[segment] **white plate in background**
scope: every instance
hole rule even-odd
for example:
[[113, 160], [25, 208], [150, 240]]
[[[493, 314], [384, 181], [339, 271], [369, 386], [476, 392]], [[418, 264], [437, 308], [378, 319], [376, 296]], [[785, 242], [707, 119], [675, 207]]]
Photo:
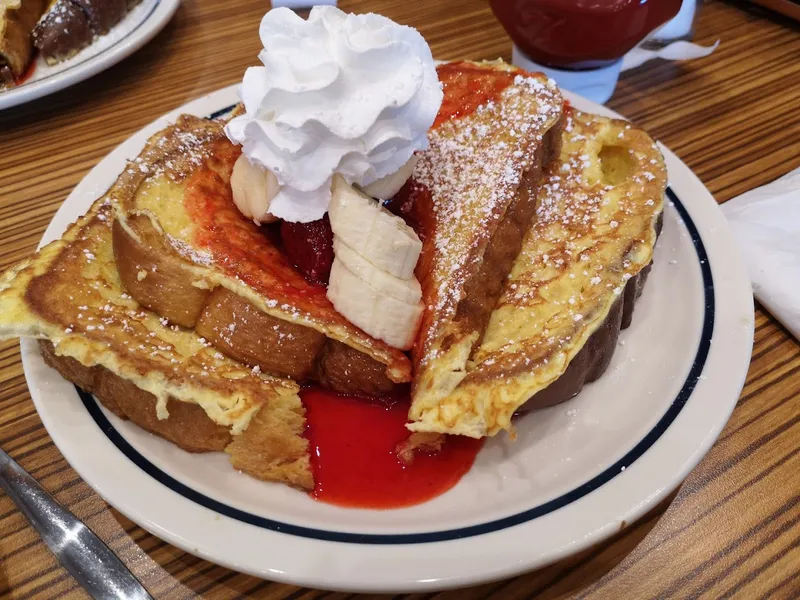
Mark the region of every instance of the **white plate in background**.
[[30, 78], [20, 85], [0, 92], [0, 110], [33, 100], [66, 88], [90, 77], [114, 65], [130, 55], [152, 39], [169, 21], [179, 6], [181, 0], [143, 0], [106, 34], [97, 38], [94, 42], [69, 59], [51, 66], [40, 56], [35, 57], [36, 65]]

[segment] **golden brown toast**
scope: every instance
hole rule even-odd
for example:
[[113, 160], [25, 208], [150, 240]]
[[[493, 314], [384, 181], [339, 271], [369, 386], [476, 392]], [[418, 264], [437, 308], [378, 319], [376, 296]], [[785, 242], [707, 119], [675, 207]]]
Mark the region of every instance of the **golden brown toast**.
[[539, 407], [564, 400], [576, 394], [585, 382], [598, 378], [609, 364], [620, 328], [629, 325], [634, 301], [642, 289], [658, 233], [667, 178], [663, 158], [655, 143], [641, 130], [623, 121], [586, 114], [567, 108], [560, 158], [547, 171], [545, 181], [538, 193], [536, 215], [490, 319], [484, 336], [471, 359], [465, 376], [448, 396], [417, 414], [411, 430], [452, 433], [480, 437], [512, 429], [511, 417], [530, 400]]
[[32, 31], [45, 9], [48, 0], [3, 0], [0, 4], [0, 88], [13, 85], [14, 79], [22, 76], [31, 60], [33, 52], [32, 37]]
[[241, 150], [226, 139], [221, 123], [184, 115], [176, 123], [151, 138], [140, 156], [127, 167], [109, 193], [115, 208], [114, 247], [116, 262], [125, 289], [139, 302], [177, 325], [193, 328], [221, 352], [267, 372], [300, 380], [314, 380], [341, 392], [375, 395], [389, 392], [395, 384], [411, 381], [411, 361], [401, 352], [369, 336], [338, 314], [326, 296], [326, 287], [307, 282], [266, 231], [241, 216], [233, 201], [229, 178]]
[[102, 198], [58, 240], [46, 246], [32, 258], [15, 266], [0, 277], [0, 338], [21, 337], [40, 338], [45, 361], [72, 382], [95, 395], [110, 410], [190, 451], [228, 451], [233, 466], [263, 480], [279, 481], [303, 488], [313, 488], [307, 442], [303, 436], [305, 414], [295, 383], [259, 373], [222, 355], [196, 334], [170, 325], [156, 314], [142, 309], [123, 289], [114, 262], [111, 236], [112, 210], [107, 198]]
[[430, 149], [422, 154], [414, 173], [413, 186], [417, 197], [414, 210], [423, 238], [423, 250], [417, 269], [426, 307], [419, 336], [413, 351], [415, 370], [410, 421], [426, 423], [467, 374], [468, 362], [482, 335], [530, 224], [543, 168], [557, 156], [561, 138], [562, 97], [552, 81], [540, 74], [530, 74], [500, 62], [490, 63], [452, 63], [437, 68], [446, 95], [436, 123], [429, 134]]

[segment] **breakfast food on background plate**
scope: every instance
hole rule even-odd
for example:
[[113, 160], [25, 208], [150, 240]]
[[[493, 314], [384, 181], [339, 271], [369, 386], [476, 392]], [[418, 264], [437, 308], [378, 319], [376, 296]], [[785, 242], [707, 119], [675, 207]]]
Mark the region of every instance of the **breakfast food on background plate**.
[[46, 7], [46, 0], [3, 0], [0, 4], [0, 89], [13, 86], [17, 80], [23, 77], [33, 56], [32, 31]]
[[[485, 437], [509, 429], [513, 414], [569, 399], [608, 367], [620, 328], [627, 326], [647, 273], [660, 222], [666, 174], [660, 152], [645, 133], [623, 122], [581, 113], [565, 105], [550, 81], [499, 62], [434, 64], [420, 34], [376, 15], [355, 16], [318, 6], [306, 22], [287, 10], [271, 10], [261, 24], [264, 68], [248, 69], [241, 91], [243, 105], [228, 123], [185, 115], [152, 137], [107, 193], [64, 236], [0, 278], [0, 337], [39, 337], [46, 362], [120, 416], [191, 451], [227, 451], [234, 467], [259, 478], [313, 490], [316, 498], [345, 505], [387, 508], [422, 502], [451, 488], [469, 469]], [[314, 49], [314, 65], [301, 58]]]
[[140, 0], [2, 0], [0, 4], [0, 90], [18, 85], [26, 79], [35, 64], [37, 51], [50, 66], [69, 58], [93, 42], [100, 36], [107, 34]]
[[90, 44], [99, 36], [107, 34], [140, 0], [53, 0], [33, 31], [34, 44], [48, 64], [55, 64], [67, 59]]

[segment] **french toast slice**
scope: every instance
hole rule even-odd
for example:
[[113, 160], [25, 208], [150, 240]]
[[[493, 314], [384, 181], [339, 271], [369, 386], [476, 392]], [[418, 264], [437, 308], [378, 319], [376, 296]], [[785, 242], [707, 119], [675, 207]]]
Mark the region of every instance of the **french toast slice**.
[[0, 89], [13, 86], [16, 78], [22, 76], [31, 61], [33, 53], [32, 32], [37, 22], [45, 10], [47, 0], [4, 0], [0, 5]]
[[191, 452], [226, 451], [234, 467], [262, 480], [283, 482], [306, 490], [313, 487], [307, 440], [303, 436], [306, 415], [295, 382], [262, 374], [223, 356], [195, 333], [167, 324], [166, 320], [142, 308], [124, 291], [114, 262], [111, 225], [114, 216], [107, 198], [101, 198], [89, 212], [70, 227], [64, 236], [0, 276], [0, 338], [26, 337], [39, 339], [45, 361], [70, 381], [96, 396], [107, 409]]
[[219, 122], [184, 115], [174, 124], [151, 138], [138, 158], [129, 164], [109, 193], [115, 209], [114, 252], [122, 283], [135, 300], [177, 325], [192, 328], [224, 354], [268, 373], [321, 383], [339, 392], [373, 395], [388, 393], [397, 384], [411, 380], [411, 363], [406, 355], [361, 331], [336, 312], [326, 295], [326, 287], [308, 282], [290, 262], [273, 235], [242, 216], [231, 199], [230, 175], [241, 150], [227, 139]]
[[660, 228], [667, 177], [663, 156], [648, 134], [624, 121], [586, 114], [567, 107], [560, 159], [550, 166], [536, 200], [536, 215], [490, 319], [485, 334], [471, 358], [466, 374], [455, 389], [434, 407], [422, 412], [410, 428], [416, 431], [452, 433], [475, 437], [492, 436], [502, 430], [513, 431], [511, 419], [518, 410], [554, 404], [576, 395], [584, 384], [601, 376], [611, 359], [620, 329], [629, 326], [634, 304], [644, 285]]
[[470, 357], [481, 340], [504, 281], [520, 249], [535, 209], [535, 200], [543, 169], [558, 156], [561, 137], [561, 117], [563, 100], [553, 81], [540, 74], [531, 74], [501, 62], [481, 63], [442, 64], [437, 69], [446, 95], [437, 120], [429, 134], [430, 148], [419, 157], [411, 186], [415, 198], [413, 214], [423, 240], [423, 249], [416, 271], [422, 287], [426, 308], [413, 354], [415, 373], [409, 417], [417, 431], [438, 419], [441, 404], [467, 374]]

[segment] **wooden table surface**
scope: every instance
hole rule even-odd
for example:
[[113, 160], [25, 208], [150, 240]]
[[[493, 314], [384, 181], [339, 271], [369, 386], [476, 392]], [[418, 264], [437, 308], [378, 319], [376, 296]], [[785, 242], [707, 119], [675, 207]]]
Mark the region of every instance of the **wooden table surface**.
[[[741, 399], [720, 439], [674, 497], [609, 542], [540, 571], [464, 591], [436, 594], [436, 598], [800, 598], [800, 346], [759, 306], [752, 363]], [[148, 122], [188, 101], [237, 81], [259, 52], [258, 23], [268, 3], [263, 0], [185, 0], [170, 24], [148, 46], [114, 68], [68, 90], [0, 114], [0, 269], [29, 254], [66, 195], [104, 155]], [[610, 104], [673, 149], [722, 202], [800, 166], [800, 36], [796, 25], [768, 14], [749, 12], [740, 5], [713, 2], [702, 6], [695, 39], [703, 44], [722, 39], [713, 56], [686, 64], [654, 62], [624, 75]], [[330, 594], [261, 581], [200, 560], [153, 537], [109, 507], [70, 468], [47, 435], [30, 400], [20, 361], [17, 341], [0, 344], [0, 445], [114, 549], [156, 598], [346, 598], [350, 594]], [[377, 11], [422, 31], [438, 59], [510, 57], [510, 43], [483, 0], [342, 0], [339, 6], [361, 12]], [[64, 571], [6, 496], [0, 497], [0, 591], [11, 598], [86, 597], [74, 580]]]

